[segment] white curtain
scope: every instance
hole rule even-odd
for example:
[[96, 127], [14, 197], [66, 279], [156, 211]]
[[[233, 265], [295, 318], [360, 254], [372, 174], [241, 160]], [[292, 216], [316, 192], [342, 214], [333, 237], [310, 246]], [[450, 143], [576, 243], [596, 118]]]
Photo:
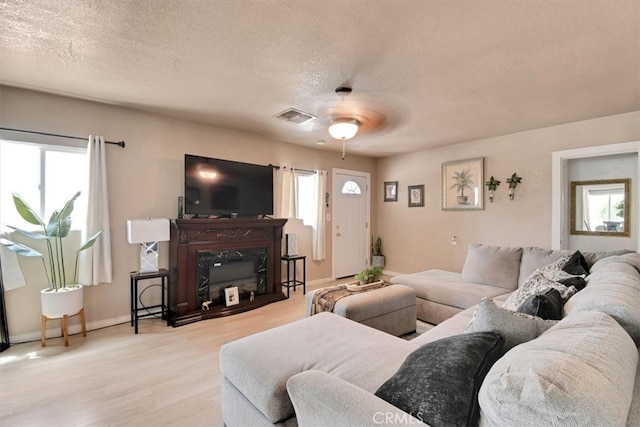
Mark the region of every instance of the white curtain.
[[92, 248], [81, 253], [80, 257], [79, 278], [80, 284], [89, 285], [96, 285], [102, 283], [111, 283], [112, 273], [110, 231], [107, 178], [105, 144], [103, 136], [89, 136], [88, 146], [89, 168], [88, 202], [86, 227], [83, 233], [83, 242], [98, 231], [104, 230]]
[[295, 177], [293, 168], [281, 167], [275, 170], [275, 198], [276, 202], [275, 211], [275, 216], [279, 218], [295, 218], [296, 214], [295, 203]]
[[[577, 228], [580, 230], [584, 228], [588, 231], [596, 231], [591, 229], [592, 219], [591, 220], [589, 201], [589, 190], [584, 187], [582, 195], [582, 215], [578, 217], [583, 220], [583, 224], [577, 224]], [[571, 221], [575, 220], [572, 217]]]
[[[24, 277], [22, 273], [16, 253], [8, 249], [4, 246], [0, 244], [0, 260], [2, 275], [2, 281], [5, 291], [14, 289], [25, 286], [26, 284]], [[4, 238], [11, 240], [9, 233], [4, 234], [0, 234], [0, 238]]]
[[314, 175], [315, 179], [316, 189], [317, 214], [313, 226], [313, 234], [312, 238], [313, 252], [313, 260], [320, 261], [325, 259], [325, 225], [326, 203], [325, 197], [326, 191], [327, 172], [322, 170], [316, 170]]

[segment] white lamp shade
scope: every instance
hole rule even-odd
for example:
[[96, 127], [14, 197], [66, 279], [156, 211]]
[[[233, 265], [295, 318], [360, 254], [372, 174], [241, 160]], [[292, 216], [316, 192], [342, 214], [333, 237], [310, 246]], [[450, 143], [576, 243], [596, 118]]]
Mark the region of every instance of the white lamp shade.
[[147, 219], [143, 219], [127, 220], [127, 241], [132, 244], [137, 243], [168, 241], [170, 238], [170, 221], [166, 218], [152, 218]]
[[355, 136], [358, 131], [358, 124], [353, 120], [340, 120], [330, 126], [328, 130], [331, 136], [335, 139], [349, 139]]

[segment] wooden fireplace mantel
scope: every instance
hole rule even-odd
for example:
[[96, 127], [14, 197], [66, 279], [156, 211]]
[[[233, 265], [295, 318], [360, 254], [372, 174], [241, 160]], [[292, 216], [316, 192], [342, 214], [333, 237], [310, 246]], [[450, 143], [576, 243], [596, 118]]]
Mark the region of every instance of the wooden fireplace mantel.
[[[251, 219], [237, 218], [235, 219], [177, 219], [172, 221], [171, 229], [169, 263], [170, 277], [169, 302], [169, 314], [172, 326], [177, 326], [205, 319], [229, 315], [254, 309], [286, 298], [281, 289], [281, 247], [282, 231], [287, 219]], [[229, 306], [220, 305], [211, 307], [207, 310], [202, 310], [197, 304], [197, 257], [198, 251], [228, 250], [254, 247], [265, 247], [267, 251], [267, 289], [266, 294], [256, 296], [253, 301], [243, 300], [237, 305]]]

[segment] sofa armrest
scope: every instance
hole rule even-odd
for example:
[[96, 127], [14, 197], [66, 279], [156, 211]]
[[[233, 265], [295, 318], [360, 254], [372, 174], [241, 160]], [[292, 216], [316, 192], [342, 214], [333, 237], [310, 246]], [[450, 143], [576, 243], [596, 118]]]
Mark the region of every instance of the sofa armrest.
[[287, 382], [287, 389], [295, 410], [297, 421], [300, 426], [310, 427], [343, 426], [347, 427], [356, 426], [370, 426], [379, 425], [410, 426], [425, 425], [419, 419], [415, 418], [376, 396], [372, 393], [366, 391], [357, 386], [325, 372], [314, 370], [310, 370], [292, 376]]

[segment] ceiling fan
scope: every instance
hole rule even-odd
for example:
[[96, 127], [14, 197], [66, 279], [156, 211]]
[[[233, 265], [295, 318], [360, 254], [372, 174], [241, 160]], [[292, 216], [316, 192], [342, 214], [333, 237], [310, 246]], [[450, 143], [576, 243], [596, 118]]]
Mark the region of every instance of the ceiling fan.
[[[350, 85], [341, 85], [335, 89], [335, 93], [341, 98], [339, 102], [316, 99], [320, 104], [315, 115], [296, 108], [289, 108], [275, 115], [276, 118], [300, 125], [312, 122], [312, 126], [305, 127], [308, 131], [321, 132], [328, 132], [332, 138], [342, 141], [342, 156], [344, 160], [346, 153], [346, 141], [358, 135], [363, 135], [380, 132], [397, 124], [399, 116], [393, 111], [378, 104], [374, 101], [362, 96], [349, 97], [353, 91]], [[325, 140], [319, 139], [318, 143], [323, 144]]]
[[353, 90], [350, 86], [342, 85], [335, 89], [335, 93], [341, 98], [340, 102], [329, 107], [321, 108], [318, 114], [318, 118], [328, 127], [328, 131], [332, 138], [342, 141], [342, 157], [344, 160], [346, 153], [346, 141], [354, 137], [358, 134], [365, 134], [380, 130], [388, 124], [387, 116], [360, 101], [348, 99]]

